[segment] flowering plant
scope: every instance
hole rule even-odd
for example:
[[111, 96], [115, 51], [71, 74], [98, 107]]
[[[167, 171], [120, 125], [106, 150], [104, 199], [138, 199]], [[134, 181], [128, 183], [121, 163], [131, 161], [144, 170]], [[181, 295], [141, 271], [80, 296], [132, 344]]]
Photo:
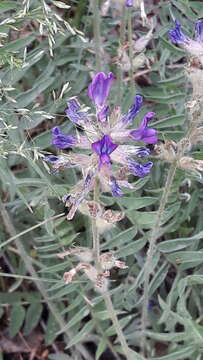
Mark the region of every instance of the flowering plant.
[[[63, 198], [66, 205], [71, 207], [68, 215], [68, 219], [72, 219], [79, 205], [94, 186], [96, 178], [99, 181], [101, 190], [106, 191], [111, 191], [112, 195], [118, 197], [123, 195], [121, 187], [133, 188], [126, 178], [127, 173], [131, 173], [136, 176], [143, 177], [149, 173], [153, 163], [149, 161], [145, 163], [141, 163], [134, 159], [134, 157], [140, 158], [146, 157], [150, 154], [150, 150], [146, 147], [135, 145], [135, 141], [140, 141], [146, 144], [155, 144], [157, 141], [157, 130], [148, 127], [149, 122], [155, 114], [154, 112], [149, 112], [145, 115], [138, 128], [134, 129], [128, 129], [141, 108], [143, 100], [142, 96], [136, 94], [134, 101], [127, 114], [122, 115], [119, 107], [115, 107], [109, 116], [109, 106], [106, 102], [114, 77], [112, 73], [106, 75], [102, 72], [98, 72], [94, 77], [88, 88], [88, 96], [92, 101], [96, 109], [96, 113], [93, 117], [84, 109], [81, 107], [75, 98], [68, 101], [68, 107], [66, 113], [70, 120], [84, 130], [84, 134], [71, 135], [63, 134], [58, 126], [52, 128], [52, 144], [60, 149], [75, 148], [80, 148], [88, 150], [90, 154], [73, 153], [48, 156], [44, 157], [44, 160], [50, 162], [55, 170], [57, 172], [66, 168], [79, 167], [83, 173], [83, 178], [71, 192]], [[120, 166], [115, 173], [112, 162]]]

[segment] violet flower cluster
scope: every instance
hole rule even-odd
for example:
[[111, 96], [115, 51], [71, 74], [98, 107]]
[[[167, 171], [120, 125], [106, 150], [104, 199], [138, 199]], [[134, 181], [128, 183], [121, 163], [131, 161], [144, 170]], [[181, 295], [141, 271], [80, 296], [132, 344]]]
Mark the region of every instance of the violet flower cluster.
[[190, 53], [190, 54], [198, 57], [203, 55], [203, 20], [198, 20], [195, 24], [195, 40], [193, 40], [185, 35], [182, 31], [180, 22], [177, 19], [175, 22], [175, 28], [169, 31], [168, 35], [171, 42], [175, 44], [181, 45], [184, 49]]
[[111, 191], [112, 195], [118, 197], [123, 195], [122, 187], [133, 188], [125, 176], [130, 173], [141, 178], [148, 174], [153, 164], [151, 161], [140, 163], [136, 158], [146, 157], [151, 153], [147, 147], [135, 145], [135, 141], [142, 142], [146, 144], [155, 144], [157, 141], [157, 130], [148, 127], [149, 122], [156, 113], [149, 112], [145, 115], [138, 128], [134, 129], [127, 129], [139, 112], [142, 105], [143, 99], [141, 95], [136, 95], [133, 103], [126, 115], [122, 115], [118, 106], [114, 108], [111, 114], [109, 106], [106, 101], [110, 91], [114, 77], [112, 73], [106, 75], [102, 72], [98, 72], [94, 77], [88, 88], [88, 95], [96, 109], [96, 115], [89, 114], [87, 110], [81, 107], [75, 98], [68, 101], [68, 107], [65, 112], [71, 121], [78, 126], [83, 129], [83, 134], [79, 133], [75, 135], [63, 134], [58, 126], [52, 128], [52, 144], [60, 149], [86, 149], [86, 154], [74, 152], [65, 153], [55, 156], [50, 156], [44, 157], [44, 160], [51, 163], [56, 172], [68, 168], [79, 167], [82, 172], [83, 178], [70, 193], [65, 197], [64, 201], [70, 208], [68, 219], [72, 218], [81, 202], [94, 187], [95, 181], [99, 181], [100, 185], [101, 191]]

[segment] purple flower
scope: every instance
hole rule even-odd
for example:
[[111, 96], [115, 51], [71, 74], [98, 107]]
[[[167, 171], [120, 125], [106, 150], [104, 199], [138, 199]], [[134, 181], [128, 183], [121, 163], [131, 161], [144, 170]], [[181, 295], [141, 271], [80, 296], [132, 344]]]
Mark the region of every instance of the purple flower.
[[175, 29], [173, 29], [169, 31], [169, 37], [172, 43], [177, 44], [181, 46], [188, 52], [192, 55], [198, 57], [202, 63], [203, 51], [203, 22], [202, 20], [196, 21], [195, 26], [196, 40], [192, 40], [191, 38], [185, 36], [180, 29], [181, 27], [180, 23], [176, 20], [175, 25]]
[[52, 144], [60, 149], [65, 149], [69, 147], [71, 147], [75, 145], [77, 141], [75, 137], [76, 136], [68, 135], [61, 133], [60, 128], [56, 126], [52, 130], [53, 139], [52, 140]]
[[153, 162], [148, 162], [144, 164], [141, 164], [132, 159], [128, 159], [128, 165], [129, 171], [133, 173], [135, 175], [142, 178], [148, 174], [149, 174], [150, 170], [153, 165]]
[[169, 34], [170, 41], [175, 44], [187, 43], [189, 39], [182, 33], [181, 29], [181, 25], [179, 21], [177, 19], [175, 22], [175, 28], [171, 30], [170, 30], [168, 34]]
[[118, 145], [113, 143], [108, 135], [104, 135], [101, 140], [94, 142], [91, 146], [93, 151], [96, 152], [97, 156], [98, 154], [100, 159], [99, 166], [100, 169], [102, 165], [111, 163], [110, 162], [110, 157], [109, 155], [116, 149]]
[[68, 107], [69, 108], [65, 110], [66, 115], [68, 116], [71, 121], [77, 124], [82, 125], [82, 124], [87, 122], [90, 120], [87, 115], [88, 114], [83, 111], [81, 111], [81, 108], [77, 101], [75, 99], [71, 99], [71, 100], [67, 102]]
[[148, 112], [144, 117], [139, 127], [139, 128], [136, 129], [131, 131], [130, 134], [130, 135], [134, 140], [138, 141], [142, 141], [148, 144], [153, 144], [157, 143], [157, 132], [155, 129], [149, 128], [147, 127], [148, 123], [155, 114], [154, 112]]
[[97, 107], [101, 107], [104, 105], [107, 98], [108, 97], [114, 76], [111, 72], [106, 76], [103, 72], [98, 72], [100, 73], [97, 73], [88, 87], [88, 95]]
[[118, 197], [122, 197], [123, 195], [123, 193], [120, 187], [117, 182], [115, 177], [113, 176], [111, 176], [110, 179], [109, 186], [110, 184], [111, 191], [113, 196]]
[[203, 42], [203, 20], [199, 20], [195, 23], [195, 27], [196, 39], [198, 42]]
[[125, 2], [125, 6], [130, 7], [134, 6], [133, 5], [133, 0], [126, 0]]
[[123, 116], [122, 121], [123, 124], [127, 125], [134, 120], [135, 117], [139, 112], [143, 102], [143, 97], [140, 95], [136, 95], [134, 99], [134, 103], [133, 104], [130, 108], [127, 114]]

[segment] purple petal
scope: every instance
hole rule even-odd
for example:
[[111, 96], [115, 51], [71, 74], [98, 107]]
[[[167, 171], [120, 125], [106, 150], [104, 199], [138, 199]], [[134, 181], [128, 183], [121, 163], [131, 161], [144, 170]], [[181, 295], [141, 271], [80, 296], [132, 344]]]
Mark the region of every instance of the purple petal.
[[93, 151], [98, 155], [99, 155], [100, 159], [99, 168], [104, 164], [108, 164], [110, 163], [110, 159], [109, 155], [116, 149], [118, 145], [113, 143], [108, 135], [104, 135], [101, 140], [98, 141], [93, 143], [92, 144], [91, 146]]
[[196, 22], [195, 25], [196, 40], [200, 42], [203, 42], [203, 20], [200, 20]]
[[189, 39], [182, 33], [181, 29], [181, 25], [179, 21], [177, 19], [175, 22], [175, 28], [169, 31], [168, 34], [171, 42], [175, 44], [187, 43]]
[[55, 127], [52, 129], [52, 133], [53, 137], [52, 140], [52, 144], [60, 149], [65, 149], [69, 147], [71, 147], [75, 145], [77, 141], [75, 137], [71, 135], [67, 135], [62, 133], [61, 132], [59, 127]]
[[103, 106], [109, 94], [113, 79], [114, 79], [114, 77], [113, 73], [110, 72], [107, 76], [102, 72], [98, 72], [100, 73], [97, 73], [88, 87], [88, 95], [97, 107]]
[[130, 7], [134, 6], [133, 5], [133, 0], [126, 0], [125, 2], [125, 6]]
[[110, 179], [109, 186], [110, 184], [111, 191], [113, 196], [118, 197], [122, 197], [123, 195], [123, 193], [115, 178], [116, 177], [111, 176]]
[[148, 162], [144, 164], [141, 164], [132, 159], [128, 159], [128, 165], [129, 171], [133, 173], [133, 174], [142, 178], [148, 174], [149, 174], [151, 167], [153, 166], [153, 162]]
[[130, 108], [127, 114], [123, 116], [122, 121], [123, 124], [126, 125], [134, 120], [135, 116], [137, 115], [140, 110], [141, 106], [142, 106], [143, 98], [141, 95], [136, 95], [134, 99], [134, 103], [133, 104]]
[[109, 111], [109, 107], [108, 105], [104, 105], [101, 110], [97, 113], [98, 120], [104, 123], [105, 121], [106, 123], [107, 116]]
[[108, 155], [112, 153], [117, 147], [118, 145], [113, 143], [108, 135], [104, 135], [101, 140], [98, 141], [91, 144], [93, 151], [95, 151], [97, 155], [101, 156], [102, 155]]
[[69, 108], [65, 110], [66, 115], [68, 116], [71, 121], [77, 124], [79, 124], [81, 125], [89, 121], [90, 120], [88, 117], [87, 113], [83, 111], [81, 111], [81, 108], [77, 101], [74, 99], [71, 100], [67, 102], [68, 107]]
[[147, 127], [148, 123], [152, 118], [155, 114], [154, 112], [150, 112], [146, 114], [141, 122], [140, 126], [136, 129], [131, 131], [130, 134], [130, 135], [134, 140], [138, 141], [142, 141], [148, 144], [153, 144], [157, 143], [157, 131], [154, 129], [149, 128]]
[[149, 156], [150, 152], [150, 149], [144, 147], [140, 147], [140, 148], [137, 153], [136, 155], [139, 157], [144, 157]]
[[144, 116], [143, 120], [142, 120], [139, 128], [141, 129], [145, 129], [147, 127], [148, 123], [153, 117], [155, 114], [154, 112], [149, 112]]
[[57, 126], [53, 128], [52, 129], [51, 131], [53, 136], [57, 136], [60, 132], [60, 128]]
[[52, 163], [56, 163], [57, 162], [59, 158], [56, 156], [47, 156], [42, 158], [43, 161], [47, 161]]

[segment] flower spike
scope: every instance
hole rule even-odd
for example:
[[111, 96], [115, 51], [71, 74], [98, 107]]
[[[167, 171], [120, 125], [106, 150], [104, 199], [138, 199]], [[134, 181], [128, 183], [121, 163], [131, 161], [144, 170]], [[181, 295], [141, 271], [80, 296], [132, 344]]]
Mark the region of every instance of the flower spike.
[[[95, 106], [95, 110], [96, 118], [91, 119], [86, 110], [83, 110], [77, 100], [72, 98], [68, 102], [68, 107], [65, 112], [71, 121], [79, 126], [83, 133], [78, 131], [76, 136], [62, 133], [59, 127], [55, 126], [52, 130], [52, 144], [61, 150], [73, 147], [86, 150], [86, 153], [78, 152], [70, 152], [66, 154], [44, 156], [43, 160], [50, 163], [54, 169], [54, 173], [74, 167], [79, 167], [82, 174], [82, 178], [68, 194], [63, 199], [65, 206], [70, 208], [66, 219], [71, 220], [78, 208], [81, 212], [87, 197], [94, 188], [95, 184], [99, 183], [101, 191], [110, 191], [114, 197], [119, 197], [123, 196], [122, 188], [126, 187], [133, 190], [133, 185], [128, 182], [128, 176], [130, 172], [136, 176], [143, 177], [149, 173], [153, 163], [149, 162], [142, 164], [137, 162], [134, 158], [147, 158], [150, 154], [150, 150], [147, 148], [134, 143], [134, 141], [142, 141], [148, 144], [153, 144], [157, 142], [157, 131], [148, 127], [148, 123], [155, 114], [152, 112], [147, 113], [137, 129], [127, 129], [139, 112], [143, 102], [143, 98], [140, 94], [135, 96], [134, 101], [127, 114], [123, 115], [118, 107], [115, 107], [113, 112], [110, 112], [110, 108], [106, 101], [109, 94], [112, 83], [114, 77], [112, 73], [106, 75], [102, 72], [98, 72], [94, 77], [88, 88], [88, 94]], [[108, 223], [118, 221], [124, 216], [120, 213], [113, 214], [112, 211], [107, 211], [99, 219]], [[72, 273], [67, 274], [67, 281], [72, 281]]]

